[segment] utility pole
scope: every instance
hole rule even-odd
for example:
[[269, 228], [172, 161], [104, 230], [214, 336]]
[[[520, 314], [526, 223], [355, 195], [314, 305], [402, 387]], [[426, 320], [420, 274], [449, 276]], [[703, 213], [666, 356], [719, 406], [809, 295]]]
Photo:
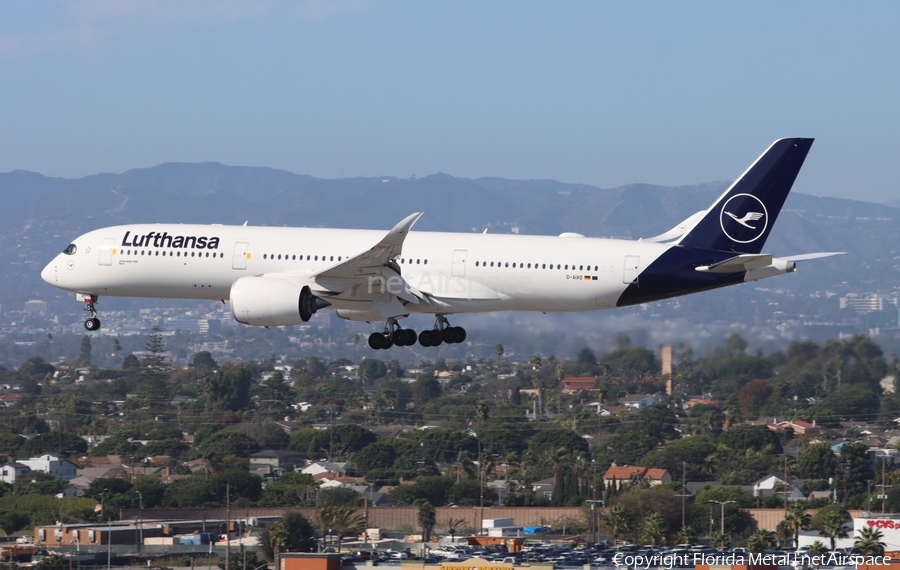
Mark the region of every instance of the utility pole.
[[135, 492], [139, 495], [139, 521], [138, 525], [139, 533], [139, 537], [138, 552], [142, 552], [143, 540], [143, 512], [142, 514], [143, 507], [142, 494], [139, 490]]
[[230, 510], [230, 484], [226, 484], [226, 526], [225, 530], [226, 536], [226, 549], [225, 570], [231, 570], [230, 563], [231, 563], [230, 538], [230, 527], [231, 523]]
[[682, 515], [681, 528], [683, 531], [686, 527], [686, 497], [691, 495], [686, 491], [686, 463], [684, 460], [682, 463], [683, 470], [682, 475], [682, 487], [681, 491], [680, 496], [682, 500]]
[[886, 484], [886, 472], [885, 474], [887, 456], [885, 455], [880, 456], [882, 464], [881, 483], [875, 486], [880, 489], [879, 494], [879, 498], [881, 498], [881, 514], [884, 514], [886, 509], [886, 498], [887, 494], [886, 489], [890, 486]]

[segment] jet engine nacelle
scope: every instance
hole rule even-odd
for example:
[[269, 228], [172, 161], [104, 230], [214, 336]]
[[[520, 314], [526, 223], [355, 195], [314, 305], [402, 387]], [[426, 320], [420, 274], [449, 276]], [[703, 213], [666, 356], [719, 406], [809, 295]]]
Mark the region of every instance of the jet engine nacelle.
[[278, 326], [293, 325], [308, 321], [316, 311], [331, 304], [313, 295], [308, 285], [279, 277], [257, 276], [241, 277], [232, 284], [230, 295], [232, 314], [237, 321], [244, 324], [260, 326]]

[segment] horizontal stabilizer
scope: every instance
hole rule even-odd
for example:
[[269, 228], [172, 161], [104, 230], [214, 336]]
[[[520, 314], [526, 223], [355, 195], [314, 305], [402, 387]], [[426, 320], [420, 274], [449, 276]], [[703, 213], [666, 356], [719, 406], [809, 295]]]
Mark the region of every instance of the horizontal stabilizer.
[[696, 271], [712, 273], [736, 273], [766, 267], [772, 264], [773, 258], [772, 254], [742, 254], [708, 266], [700, 266], [696, 268]]
[[846, 254], [848, 252], [820, 252], [816, 253], [813, 253], [782, 257], [780, 259], [793, 262], [800, 261], [805, 261], [840, 255]]

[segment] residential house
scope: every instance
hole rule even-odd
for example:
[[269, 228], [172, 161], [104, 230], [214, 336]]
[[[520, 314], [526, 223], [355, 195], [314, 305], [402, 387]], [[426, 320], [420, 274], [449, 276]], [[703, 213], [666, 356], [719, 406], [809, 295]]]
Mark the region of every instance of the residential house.
[[815, 421], [811, 423], [801, 420], [782, 420], [767, 424], [768, 429], [775, 431], [784, 431], [789, 429], [793, 431], [795, 435], [807, 435], [818, 434], [821, 430], [815, 425]]
[[33, 471], [37, 471], [49, 474], [60, 480], [69, 480], [74, 479], [77, 475], [77, 466], [65, 459], [51, 454], [45, 454], [38, 457], [21, 460], [18, 462], [28, 467]]
[[604, 485], [607, 489], [611, 486], [618, 490], [624, 487], [628, 487], [634, 485], [641, 485], [654, 486], [671, 482], [672, 478], [667, 469], [650, 468], [639, 466], [619, 466], [613, 465], [608, 469], [604, 475]]
[[659, 394], [640, 394], [638, 395], [627, 395], [617, 400], [619, 404], [631, 410], [639, 410], [659, 403], [663, 400]]
[[753, 497], [770, 497], [775, 496], [784, 497], [787, 493], [787, 500], [808, 500], [808, 496], [800, 485], [795, 484], [790, 478], [785, 476], [779, 477], [775, 475], [769, 475], [753, 483]]
[[10, 484], [14, 484], [19, 479], [27, 475], [31, 470], [28, 466], [15, 462], [11, 463], [8, 463], [0, 467], [0, 481]]
[[595, 384], [596, 378], [591, 376], [589, 377], [576, 377], [567, 377], [562, 380], [562, 391], [565, 392], [593, 391], [595, 388]]
[[288, 450], [265, 450], [250, 455], [249, 460], [251, 469], [259, 467], [269, 466], [276, 472], [280, 472], [294, 470], [297, 466], [306, 465], [306, 460], [304, 454]]
[[315, 476], [321, 474], [326, 473], [346, 475], [350, 467], [349, 463], [343, 462], [337, 462], [319, 461], [306, 466], [300, 472]]
[[551, 498], [555, 487], [555, 477], [537, 481], [532, 484], [532, 490], [537, 497], [542, 497]]

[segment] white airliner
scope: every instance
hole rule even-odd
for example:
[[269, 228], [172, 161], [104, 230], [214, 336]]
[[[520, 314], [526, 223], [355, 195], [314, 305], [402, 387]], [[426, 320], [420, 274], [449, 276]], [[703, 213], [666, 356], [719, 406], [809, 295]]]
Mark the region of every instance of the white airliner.
[[[653, 301], [793, 272], [796, 262], [836, 254], [822, 253], [776, 258], [761, 251], [814, 139], [790, 138], [775, 141], [714, 204], [661, 235], [637, 241], [589, 238], [571, 232], [556, 236], [497, 235], [466, 233], [410, 232], [421, 213], [413, 213], [388, 231], [177, 224], [139, 224], [102, 228], [79, 236], [42, 270], [42, 279], [54, 286], [75, 293], [90, 314], [84, 325], [89, 331], [101, 328], [94, 303], [103, 295], [120, 296], [230, 300], [233, 317], [243, 324], [263, 326], [295, 325], [308, 321], [314, 312], [328, 307], [347, 320], [385, 322], [383, 332], [372, 333], [367, 342], [374, 349], [413, 345], [433, 346], [464, 341], [467, 331], [447, 321], [450, 314], [515, 310], [551, 312], [601, 310]], [[435, 328], [418, 332], [400, 327], [398, 320], [412, 314], [435, 314]]]

